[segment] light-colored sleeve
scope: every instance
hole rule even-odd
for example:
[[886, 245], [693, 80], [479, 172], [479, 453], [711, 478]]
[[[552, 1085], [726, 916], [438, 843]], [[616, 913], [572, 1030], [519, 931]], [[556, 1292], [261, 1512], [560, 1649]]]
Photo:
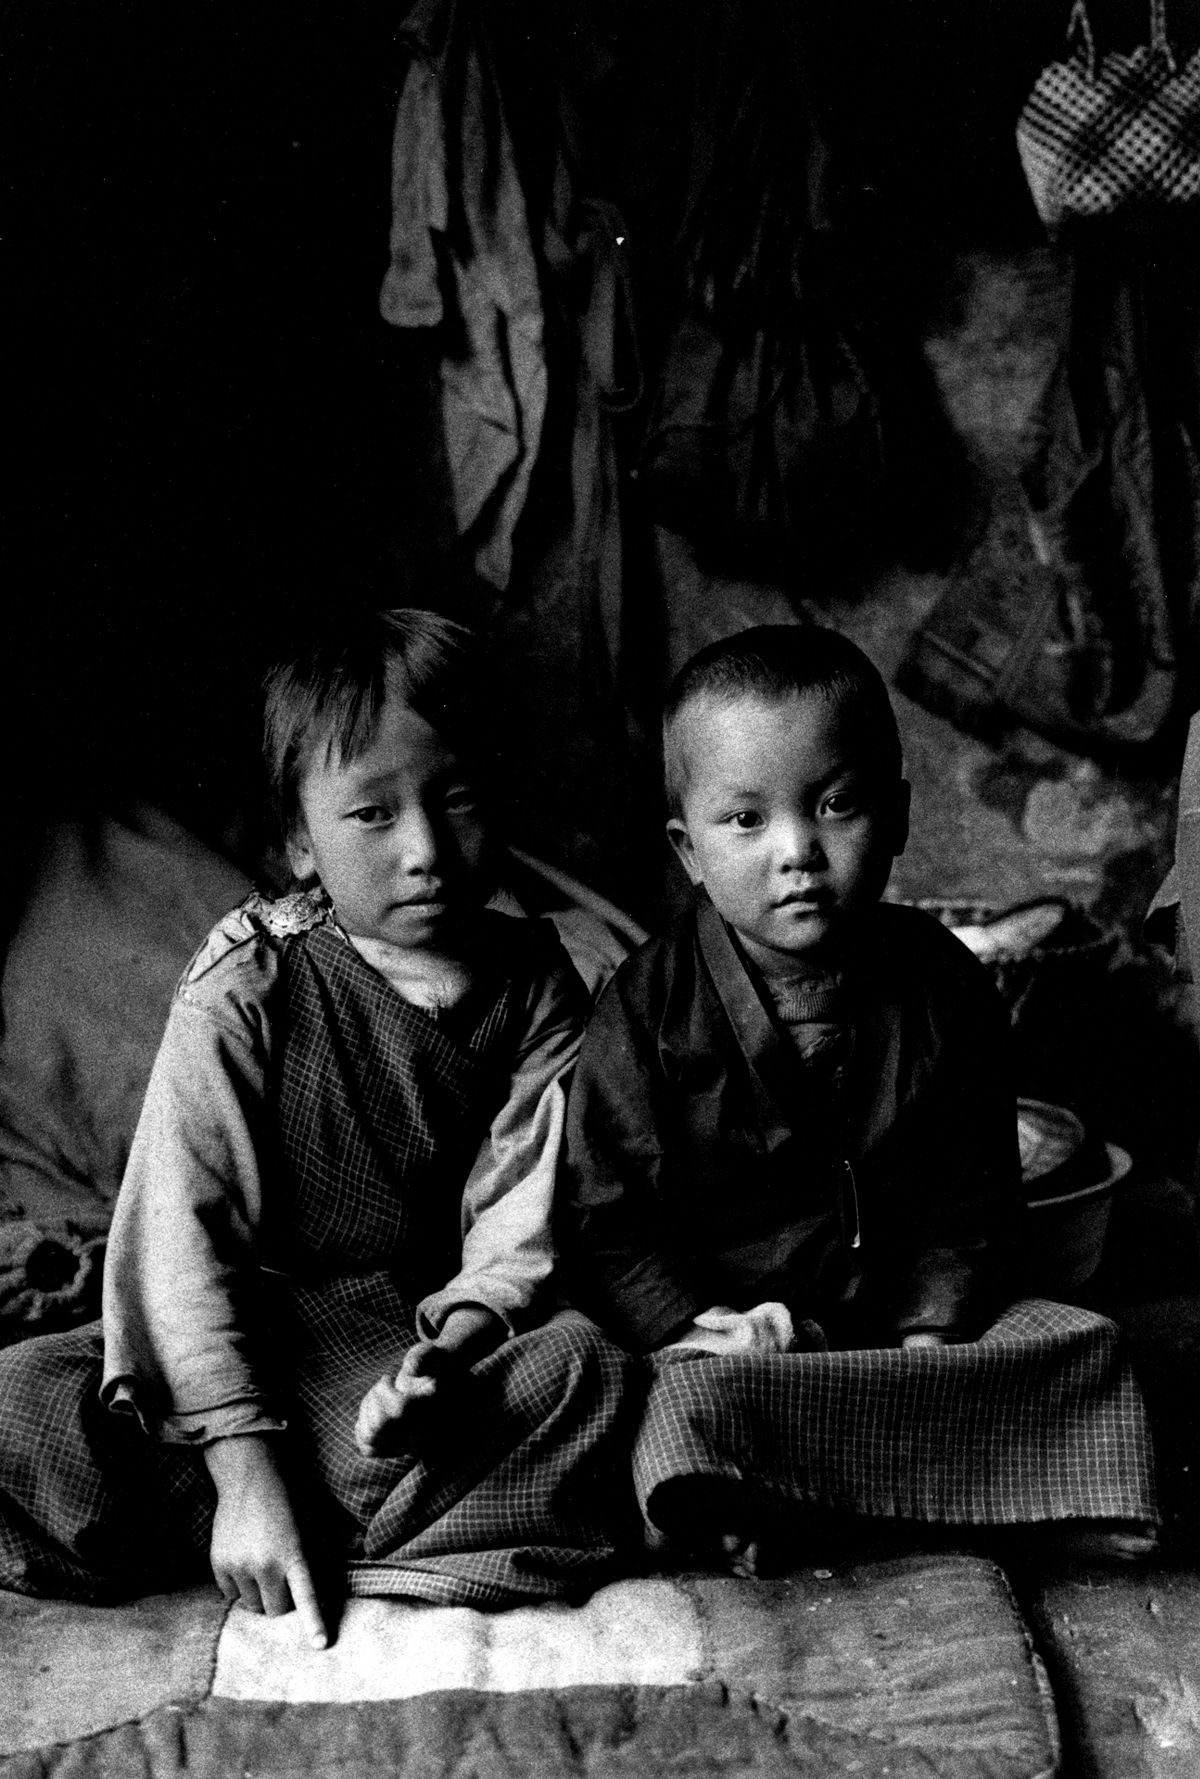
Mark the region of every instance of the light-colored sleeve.
[[452, 1309], [465, 1304], [479, 1304], [493, 1311], [513, 1333], [520, 1325], [553, 1269], [552, 1211], [558, 1155], [565, 1122], [567, 1083], [576, 1058], [589, 1002], [581, 984], [566, 964], [544, 980], [534, 995], [526, 1038], [515, 1060], [507, 1100], [494, 1119], [465, 1184], [462, 1214], [463, 1242], [461, 1271], [444, 1287], [421, 1301], [416, 1319], [421, 1334], [432, 1339]]
[[166, 1441], [203, 1444], [231, 1434], [276, 1430], [284, 1425], [256, 1376], [252, 1345], [253, 1316], [262, 1290], [255, 1249], [262, 1208], [261, 1143], [268, 1042], [263, 1007], [277, 968], [271, 948], [247, 946], [177, 992], [150, 1080], [113, 1220], [104, 1280], [105, 1368], [102, 1395], [108, 1407], [136, 1414], [150, 1433]]

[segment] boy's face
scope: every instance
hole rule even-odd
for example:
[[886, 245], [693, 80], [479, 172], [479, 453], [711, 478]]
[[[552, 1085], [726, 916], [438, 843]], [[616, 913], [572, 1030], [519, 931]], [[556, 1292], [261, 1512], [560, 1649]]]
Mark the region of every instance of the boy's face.
[[475, 788], [455, 755], [429, 723], [398, 699], [388, 698], [366, 751], [348, 764], [316, 747], [299, 783], [300, 820], [287, 848], [292, 869], [303, 878], [315, 873], [332, 900], [338, 920], [350, 934], [387, 941], [407, 949], [439, 949], [452, 939], [457, 918], [486, 899], [486, 834]]
[[879, 900], [907, 837], [908, 785], [896, 777], [881, 781], [871, 759], [870, 739], [854, 712], [813, 694], [775, 702], [749, 696], [733, 700], [701, 699], [681, 713], [682, 741], [689, 769], [683, 816], [667, 822], [671, 840], [692, 881], [705, 887], [716, 908], [740, 936], [749, 954], [766, 972], [786, 972], [792, 959], [824, 962], [833, 956], [845, 917]]

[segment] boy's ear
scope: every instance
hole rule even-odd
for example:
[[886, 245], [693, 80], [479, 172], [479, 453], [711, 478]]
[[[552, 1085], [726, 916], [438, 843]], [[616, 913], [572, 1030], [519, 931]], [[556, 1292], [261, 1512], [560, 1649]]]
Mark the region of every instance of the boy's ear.
[[685, 822], [681, 817], [671, 817], [666, 824], [666, 830], [671, 844], [692, 884], [699, 884], [702, 880], [699, 866], [689, 832]]
[[911, 784], [904, 778], [897, 783], [893, 819], [892, 850], [893, 857], [899, 857], [904, 851], [908, 840], [910, 828]]

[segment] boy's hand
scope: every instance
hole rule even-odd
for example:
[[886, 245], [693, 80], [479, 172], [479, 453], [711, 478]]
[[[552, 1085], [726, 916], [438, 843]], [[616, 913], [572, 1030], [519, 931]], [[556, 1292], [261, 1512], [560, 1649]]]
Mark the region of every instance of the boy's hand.
[[696, 1315], [691, 1328], [671, 1344], [670, 1348], [688, 1348], [716, 1354], [769, 1353], [783, 1354], [793, 1349], [795, 1341], [795, 1330], [790, 1312], [781, 1302], [766, 1302], [742, 1313], [724, 1306], [715, 1306]]
[[476, 1360], [492, 1350], [508, 1333], [500, 1317], [479, 1305], [463, 1305], [451, 1311], [435, 1339], [421, 1341], [407, 1351], [398, 1372], [381, 1377], [364, 1396], [355, 1424], [355, 1443], [365, 1456], [388, 1456], [411, 1444], [413, 1434], [434, 1401], [462, 1378]]
[[238, 1601], [248, 1610], [274, 1616], [296, 1609], [307, 1641], [316, 1650], [327, 1647], [328, 1635], [309, 1565], [304, 1555], [297, 1522], [271, 1439], [257, 1434], [222, 1439], [205, 1448], [205, 1458], [218, 1495], [210, 1547], [210, 1560], [216, 1583], [227, 1600]]
[[908, 1350], [924, 1348], [941, 1348], [947, 1344], [945, 1336], [932, 1332], [918, 1332], [903, 1336], [901, 1343], [902, 1350]]

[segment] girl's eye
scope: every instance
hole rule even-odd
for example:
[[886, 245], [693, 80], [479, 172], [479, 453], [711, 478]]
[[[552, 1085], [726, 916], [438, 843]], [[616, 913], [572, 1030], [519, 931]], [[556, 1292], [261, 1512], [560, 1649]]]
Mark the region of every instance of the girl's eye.
[[478, 806], [478, 799], [474, 792], [465, 786], [457, 786], [450, 789], [445, 795], [445, 810], [451, 814], [466, 814], [475, 812]]
[[748, 810], [743, 810], [735, 813], [731, 818], [734, 826], [740, 831], [750, 831], [761, 825], [763, 819], [756, 811]]
[[378, 826], [389, 819], [389, 813], [383, 806], [371, 805], [355, 809], [350, 812], [350, 819], [363, 826], [368, 827]]

